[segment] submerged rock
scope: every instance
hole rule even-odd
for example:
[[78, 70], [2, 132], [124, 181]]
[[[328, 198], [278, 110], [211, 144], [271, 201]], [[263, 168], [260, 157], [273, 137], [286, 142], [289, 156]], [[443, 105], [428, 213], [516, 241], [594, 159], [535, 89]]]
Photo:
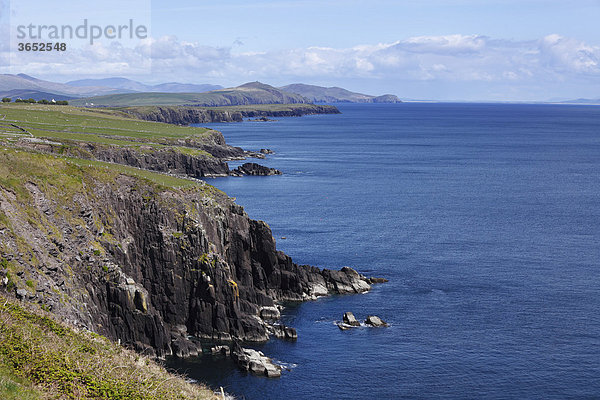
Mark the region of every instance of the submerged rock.
[[339, 329], [345, 331], [343, 330], [348, 330], [355, 327], [344, 323], [339, 323], [335, 324], [337, 325]]
[[389, 280], [384, 278], [370, 277], [368, 280], [369, 283], [372, 284], [376, 284], [387, 283], [388, 281]]
[[275, 122], [276, 120], [271, 119], [265, 116], [264, 116], [253, 119], [249, 119], [250, 122]]

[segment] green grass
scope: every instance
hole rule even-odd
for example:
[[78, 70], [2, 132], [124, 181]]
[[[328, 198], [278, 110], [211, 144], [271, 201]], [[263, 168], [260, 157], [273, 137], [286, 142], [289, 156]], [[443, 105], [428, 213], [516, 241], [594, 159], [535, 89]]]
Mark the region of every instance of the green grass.
[[169, 373], [153, 361], [121, 347], [98, 335], [85, 331], [77, 331], [57, 321], [49, 314], [31, 305], [21, 304], [0, 294], [0, 398], [4, 400], [15, 399], [112, 399], [131, 400], [214, 399], [213, 393], [204, 387], [189, 384], [179, 377]]
[[201, 181], [181, 178], [128, 166], [92, 160], [86, 160], [70, 157], [65, 157], [23, 152], [10, 149], [6, 150], [0, 148], [0, 185], [11, 189], [18, 194], [22, 193], [23, 197], [28, 196], [27, 190], [22, 187], [23, 182], [32, 181], [51, 185], [67, 193], [72, 193], [78, 189], [85, 177], [90, 177], [107, 182], [114, 181], [119, 174], [134, 176], [144, 180], [148, 184], [154, 184], [170, 188], [204, 187], [208, 185]]
[[28, 381], [18, 376], [16, 376], [14, 371], [1, 364], [0, 365], [0, 399], [5, 400], [33, 400], [40, 399], [42, 396], [39, 390], [32, 384]]
[[113, 136], [132, 139], [195, 138], [208, 138], [211, 134], [209, 129], [196, 127], [186, 127], [139, 120], [117, 110], [85, 109], [74, 107], [56, 107], [40, 105], [7, 104], [0, 106], [0, 119], [3, 115], [5, 119], [0, 121], [3, 127], [12, 123], [31, 131], [35, 136], [54, 137], [58, 138], [70, 134], [99, 135], [109, 137]]

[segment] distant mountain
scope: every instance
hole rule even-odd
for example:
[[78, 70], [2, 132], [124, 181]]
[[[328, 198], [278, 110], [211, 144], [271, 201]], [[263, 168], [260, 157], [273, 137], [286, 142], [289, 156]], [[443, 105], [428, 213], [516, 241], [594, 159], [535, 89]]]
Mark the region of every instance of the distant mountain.
[[72, 100], [76, 97], [53, 93], [31, 90], [12, 89], [14, 90], [2, 91], [0, 89], [0, 98], [8, 97], [12, 99], [13, 101], [19, 98], [23, 99], [27, 99], [32, 98], [36, 100], [43, 100], [41, 99], [51, 100], [53, 99], [57, 101], [62, 100]]
[[313, 102], [336, 103], [340, 102], [361, 103], [401, 103], [401, 100], [397, 96], [389, 94], [379, 96], [375, 96], [352, 92], [342, 88], [336, 87], [325, 87], [303, 84], [292, 84], [279, 88], [285, 91], [303, 96]]
[[557, 103], [579, 104], [600, 104], [600, 99], [592, 99], [580, 98], [578, 99], [567, 100], [559, 101], [554, 101]]
[[67, 82], [67, 85], [78, 87], [83, 87], [94, 86], [105, 87], [128, 92], [154, 92], [177, 93], [201, 93], [224, 88], [220, 85], [204, 84], [189, 84], [174, 82], [165, 83], [156, 85], [147, 85], [140, 82], [124, 78], [105, 78], [103, 79], [86, 79]]
[[146, 91], [148, 86], [136, 81], [131, 80], [126, 78], [105, 78], [101, 79], [86, 79], [70, 81], [65, 84], [67, 85], [77, 87], [102, 87], [114, 89], [121, 89], [127, 92], [141, 92]]
[[115, 93], [114, 89], [102, 87], [76, 87], [65, 84], [42, 80], [23, 74], [14, 75], [8, 74], [0, 74], [0, 91], [4, 92], [12, 90], [30, 90], [48, 93], [50, 94], [76, 97], [100, 95], [102, 94]]
[[217, 90], [204, 93], [165, 93], [151, 92], [118, 94], [92, 97], [71, 101], [72, 105], [89, 105], [93, 103], [94, 106], [136, 106], [159, 105], [181, 105], [210, 107], [215, 106], [230, 106], [264, 104], [286, 104], [311, 103], [308, 99], [296, 94], [288, 93], [275, 87], [258, 82], [251, 82], [237, 87]]

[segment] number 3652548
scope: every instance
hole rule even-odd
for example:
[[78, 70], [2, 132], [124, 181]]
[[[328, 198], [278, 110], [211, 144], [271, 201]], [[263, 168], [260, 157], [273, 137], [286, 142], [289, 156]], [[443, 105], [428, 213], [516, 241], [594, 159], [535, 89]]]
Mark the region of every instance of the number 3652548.
[[53, 43], [49, 42], [47, 43], [18, 43], [18, 51], [66, 51], [67, 48], [66, 43]]

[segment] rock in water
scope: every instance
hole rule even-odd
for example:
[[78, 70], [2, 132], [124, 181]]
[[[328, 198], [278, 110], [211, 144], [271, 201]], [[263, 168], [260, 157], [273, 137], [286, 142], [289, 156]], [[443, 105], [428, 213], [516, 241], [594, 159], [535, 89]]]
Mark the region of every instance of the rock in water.
[[372, 277], [368, 279], [368, 283], [372, 284], [376, 284], [387, 283], [388, 281], [388, 279], [382, 278]]
[[386, 327], [389, 325], [384, 321], [379, 318], [380, 317], [374, 316], [368, 316], [366, 320], [365, 319], [365, 324], [375, 327]]
[[360, 326], [360, 324], [356, 319], [353, 313], [351, 312], [346, 312], [343, 317], [343, 320], [344, 324], [352, 326]]
[[257, 375], [264, 375], [268, 377], [281, 377], [281, 367], [275, 364], [261, 352], [251, 349], [242, 348], [238, 345], [235, 345], [232, 355], [237, 362], [240, 368]]
[[243, 165], [236, 168], [230, 171], [230, 176], [242, 176], [246, 175], [255, 176], [263, 176], [280, 175], [283, 173], [276, 169], [267, 167], [254, 163], [244, 163]]

